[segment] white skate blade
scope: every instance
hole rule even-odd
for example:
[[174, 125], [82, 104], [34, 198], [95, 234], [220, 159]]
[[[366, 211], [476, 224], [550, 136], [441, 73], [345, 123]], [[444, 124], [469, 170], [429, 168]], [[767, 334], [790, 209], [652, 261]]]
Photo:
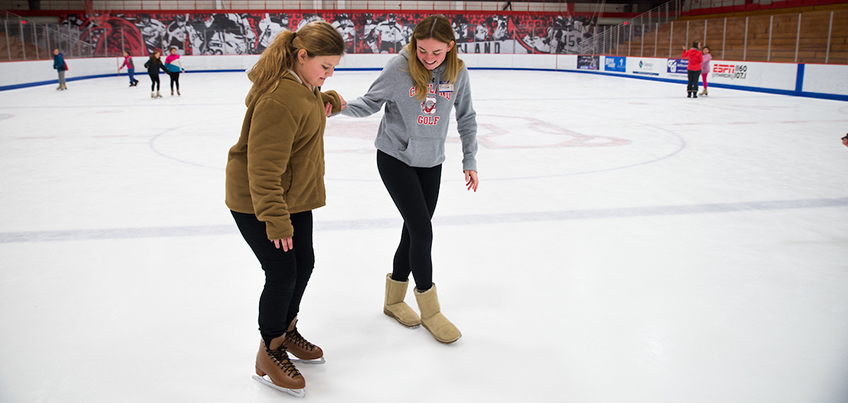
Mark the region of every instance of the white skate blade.
[[252, 378], [257, 381], [265, 385], [277, 390], [298, 398], [305, 398], [305, 389], [292, 389], [281, 387], [275, 384], [266, 376], [261, 377], [257, 375], [253, 375]]
[[302, 359], [295, 357], [297, 356], [290, 355], [290, 360], [294, 363], [314, 365], [320, 365], [325, 363], [325, 361], [324, 357], [321, 357], [317, 359], [307, 360]]

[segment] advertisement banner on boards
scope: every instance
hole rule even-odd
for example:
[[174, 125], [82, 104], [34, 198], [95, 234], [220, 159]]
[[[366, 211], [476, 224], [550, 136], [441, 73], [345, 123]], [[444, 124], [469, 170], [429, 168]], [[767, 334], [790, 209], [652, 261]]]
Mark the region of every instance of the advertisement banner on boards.
[[598, 70], [600, 62], [599, 61], [600, 56], [586, 56], [582, 55], [578, 56], [577, 63], [577, 68], [579, 69], [594, 70]]
[[616, 57], [606, 56], [604, 60], [604, 71], [618, 72], [625, 73], [626, 71], [626, 57]]
[[660, 76], [661, 73], [665, 73], [665, 67], [660, 59], [627, 58], [627, 70], [633, 74], [652, 76]]
[[687, 75], [688, 63], [688, 59], [667, 59], [667, 74], [674, 74]]

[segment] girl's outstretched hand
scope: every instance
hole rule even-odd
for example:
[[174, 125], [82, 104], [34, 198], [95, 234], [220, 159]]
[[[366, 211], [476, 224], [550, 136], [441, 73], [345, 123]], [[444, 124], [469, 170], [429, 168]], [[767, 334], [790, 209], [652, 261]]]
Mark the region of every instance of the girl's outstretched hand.
[[464, 170], [467, 190], [472, 190], [476, 193], [479, 182], [477, 172], [472, 170]]

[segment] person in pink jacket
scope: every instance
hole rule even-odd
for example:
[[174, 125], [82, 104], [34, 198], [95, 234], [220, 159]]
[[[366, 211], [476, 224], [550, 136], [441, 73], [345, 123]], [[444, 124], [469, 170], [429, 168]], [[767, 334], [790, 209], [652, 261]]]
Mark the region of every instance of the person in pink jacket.
[[179, 78], [180, 72], [186, 72], [180, 60], [180, 57], [177, 53], [176, 47], [170, 47], [170, 54], [166, 58], [164, 65], [170, 78], [171, 97], [174, 95], [174, 86], [176, 83], [176, 89], [177, 95], [181, 95], [180, 92]]
[[688, 77], [687, 92], [689, 98], [697, 98], [698, 92], [698, 77], [701, 72], [702, 54], [699, 41], [694, 41], [692, 46], [693, 47], [687, 50], [683, 45], [683, 52], [681, 58], [688, 59]]
[[125, 49], [124, 54], [125, 55], [123, 64], [118, 68], [119, 73], [121, 69], [126, 66], [128, 70], [128, 73], [130, 84], [129, 86], [132, 87], [137, 85], [139, 81], [134, 78], [134, 63], [130, 51], [126, 50]]
[[708, 86], [707, 77], [710, 71], [710, 65], [711, 57], [710, 48], [707, 46], [703, 46], [703, 53], [701, 67], [701, 75], [703, 83], [703, 91], [697, 95], [708, 96]]

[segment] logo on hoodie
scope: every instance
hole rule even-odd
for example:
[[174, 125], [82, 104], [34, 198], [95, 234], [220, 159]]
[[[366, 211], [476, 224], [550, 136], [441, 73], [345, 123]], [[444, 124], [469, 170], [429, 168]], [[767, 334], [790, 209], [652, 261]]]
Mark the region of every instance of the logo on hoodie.
[[436, 104], [437, 100], [435, 96], [431, 94], [428, 94], [425, 99], [421, 104], [422, 108], [422, 113], [426, 115], [436, 115]]
[[[441, 117], [435, 116], [437, 112], [436, 108], [437, 100], [435, 91], [433, 85], [428, 85], [428, 93], [424, 100], [421, 104], [422, 114], [418, 116], [417, 123], [420, 125], [436, 125]], [[410, 89], [410, 96], [413, 96], [417, 93], [414, 87]]]

